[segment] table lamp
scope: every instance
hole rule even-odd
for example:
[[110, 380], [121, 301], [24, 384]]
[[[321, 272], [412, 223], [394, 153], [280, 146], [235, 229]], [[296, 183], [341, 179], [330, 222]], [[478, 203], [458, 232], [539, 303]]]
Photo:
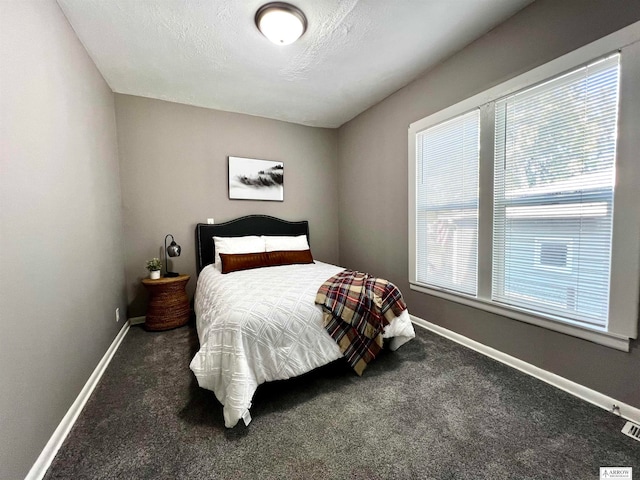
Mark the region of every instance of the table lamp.
[[[175, 272], [168, 271], [168, 257], [176, 257], [180, 256], [181, 251], [181, 247], [175, 241], [173, 235], [169, 234], [165, 237], [164, 245], [165, 247], [165, 277], [176, 277], [180, 275]], [[167, 247], [167, 239], [171, 236], [171, 243]]]

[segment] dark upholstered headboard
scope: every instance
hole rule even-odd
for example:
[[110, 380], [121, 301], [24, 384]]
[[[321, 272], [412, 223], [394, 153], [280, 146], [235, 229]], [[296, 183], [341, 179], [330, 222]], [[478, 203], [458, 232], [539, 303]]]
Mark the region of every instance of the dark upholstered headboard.
[[235, 237], [251, 235], [267, 235], [292, 236], [305, 235], [309, 238], [308, 221], [302, 221], [292, 222], [265, 215], [250, 215], [219, 224], [197, 224], [195, 232], [197, 273], [199, 274], [204, 267], [214, 262], [215, 257], [213, 236], [226, 237]]

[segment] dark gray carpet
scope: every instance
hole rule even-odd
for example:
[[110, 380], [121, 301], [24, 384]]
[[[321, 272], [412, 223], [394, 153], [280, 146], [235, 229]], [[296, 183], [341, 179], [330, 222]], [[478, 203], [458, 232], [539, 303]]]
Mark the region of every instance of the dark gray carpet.
[[640, 474], [640, 443], [620, 433], [624, 420], [539, 381], [416, 326], [417, 338], [396, 352], [385, 352], [359, 379], [341, 360], [297, 379], [261, 385], [255, 397], [250, 427], [240, 424], [232, 430], [224, 429], [221, 406], [212, 393], [199, 388], [187, 365], [199, 345], [194, 327], [189, 326], [171, 331], [153, 334], [136, 327], [131, 329], [47, 473], [45, 479], [301, 479], [598, 479], [600, 466], [633, 466], [635, 475]]

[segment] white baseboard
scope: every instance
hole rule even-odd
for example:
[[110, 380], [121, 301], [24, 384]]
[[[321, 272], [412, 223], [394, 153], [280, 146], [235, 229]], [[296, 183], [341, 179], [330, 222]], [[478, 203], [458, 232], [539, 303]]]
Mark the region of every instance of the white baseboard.
[[25, 480], [42, 480], [52, 462], [89, 398], [128, 331], [131, 323], [127, 320], [87, 381], [78, 396], [65, 415], [49, 440], [38, 458], [25, 478]]
[[140, 316], [136, 317], [133, 317], [128, 320], [130, 325], [132, 326], [145, 323], [146, 317], [147, 316]]
[[612, 413], [613, 404], [618, 406], [617, 415], [640, 425], [640, 409], [617, 400], [613, 398], [531, 364], [457, 333], [412, 315], [411, 320], [417, 325], [505, 364], [558, 388]]

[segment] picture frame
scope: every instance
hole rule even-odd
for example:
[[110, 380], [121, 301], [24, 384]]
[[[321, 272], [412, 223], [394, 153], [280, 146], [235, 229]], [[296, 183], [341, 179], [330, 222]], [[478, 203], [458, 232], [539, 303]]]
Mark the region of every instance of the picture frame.
[[228, 183], [229, 199], [236, 200], [284, 201], [284, 162], [240, 157], [228, 156]]

